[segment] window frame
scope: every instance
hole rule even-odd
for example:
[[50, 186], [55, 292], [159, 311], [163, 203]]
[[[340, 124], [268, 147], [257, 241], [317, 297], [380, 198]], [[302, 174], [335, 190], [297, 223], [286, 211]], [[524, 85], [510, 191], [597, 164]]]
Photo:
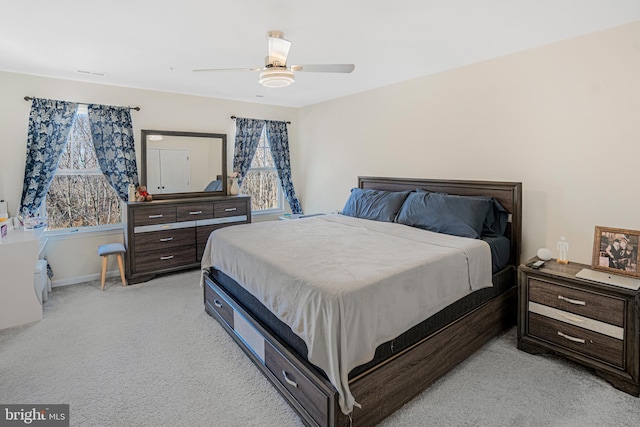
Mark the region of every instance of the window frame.
[[[78, 227], [56, 228], [47, 230], [47, 235], [54, 236], [60, 236], [73, 234], [98, 233], [102, 233], [118, 229], [123, 229], [125, 220], [126, 210], [126, 203], [120, 199], [108, 182], [106, 182], [117, 198], [120, 211], [119, 222], [108, 224], [91, 225]], [[58, 176], [101, 176], [106, 179], [96, 158], [96, 167], [89, 169], [61, 169], [59, 165], [56, 168], [53, 179]], [[44, 200], [38, 211], [40, 216], [48, 218], [46, 206], [49, 198], [49, 191], [54, 182], [52, 181]], [[86, 105], [79, 104], [76, 111], [76, 115], [87, 115], [88, 113]], [[95, 157], [95, 149], [91, 140], [87, 141]], [[66, 143], [67, 144], [71, 143], [70, 138], [73, 131], [73, 126]], [[73, 157], [70, 161], [72, 166], [74, 163]], [[75, 127], [75, 118], [73, 125]]]
[[[265, 156], [270, 156], [270, 161], [274, 165], [271, 167], [249, 167], [247, 174], [252, 171], [263, 172], [275, 172], [277, 179], [277, 208], [255, 210], [251, 210], [252, 215], [265, 215], [281, 213], [285, 211], [285, 198], [275, 162], [271, 154], [271, 149], [270, 144], [266, 135], [266, 125], [262, 130], [261, 136], [253, 158], [252, 159], [252, 163], [260, 151], [261, 148], [265, 148], [269, 150], [267, 155], [265, 151]], [[240, 194], [247, 194], [242, 192], [242, 187], [240, 190]]]

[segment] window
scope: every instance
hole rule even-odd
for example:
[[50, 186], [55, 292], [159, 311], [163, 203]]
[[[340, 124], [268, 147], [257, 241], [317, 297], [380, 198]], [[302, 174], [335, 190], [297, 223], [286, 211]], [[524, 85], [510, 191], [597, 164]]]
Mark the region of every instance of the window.
[[61, 229], [81, 227], [90, 227], [121, 223], [121, 211], [119, 197], [107, 181], [100, 169], [92, 142], [89, 122], [86, 107], [81, 105], [78, 109], [65, 149], [61, 156], [57, 170], [47, 194], [45, 206], [49, 229]]
[[244, 177], [240, 191], [243, 194], [251, 196], [252, 212], [256, 213], [283, 210], [283, 196], [277, 172], [266, 136], [266, 131], [263, 129], [257, 149], [246, 177]]

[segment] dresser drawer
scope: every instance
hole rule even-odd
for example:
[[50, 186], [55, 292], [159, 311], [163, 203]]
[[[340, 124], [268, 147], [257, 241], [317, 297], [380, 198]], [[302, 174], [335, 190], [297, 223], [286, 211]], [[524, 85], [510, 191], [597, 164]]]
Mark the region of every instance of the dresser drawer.
[[217, 218], [237, 216], [243, 215], [247, 215], [247, 204], [243, 199], [238, 201], [232, 201], [216, 202], [214, 206], [214, 217]]
[[197, 259], [200, 261], [204, 252], [209, 236], [214, 230], [227, 226], [227, 224], [221, 224], [219, 225], [214, 225], [198, 226], [196, 230], [196, 239], [197, 255]]
[[148, 271], [162, 270], [185, 265], [196, 263], [196, 252], [195, 245], [191, 244], [190, 246], [182, 246], [136, 253], [134, 257], [135, 263], [136, 273]]
[[617, 326], [624, 327], [625, 304], [624, 300], [606, 295], [572, 288], [534, 278], [529, 278], [529, 300], [541, 304]]
[[193, 244], [195, 237], [195, 227], [190, 227], [188, 228], [174, 229], [142, 233], [135, 234], [135, 242], [134, 251], [136, 253], [175, 247]]
[[620, 368], [624, 368], [624, 341], [605, 335], [559, 321], [534, 313], [529, 312], [528, 327], [528, 334], [532, 336], [582, 354], [586, 356], [600, 360]]
[[302, 372], [283, 356], [270, 344], [266, 342], [265, 347], [265, 364], [270, 371], [274, 374], [277, 379], [302, 406], [306, 409], [309, 414], [319, 425], [323, 426], [327, 425], [327, 417], [329, 406], [329, 397], [319, 388], [305, 376]]
[[223, 318], [232, 329], [234, 325], [233, 317], [234, 319], [233, 309], [210, 285], [206, 280], [205, 282], [205, 300], [208, 305]]
[[197, 242], [206, 244], [211, 233], [215, 230], [228, 226], [227, 224], [211, 224], [213, 225], [198, 226], [196, 232], [197, 236]]
[[213, 218], [213, 203], [211, 202], [209, 203], [201, 203], [195, 204], [179, 205], [176, 207], [176, 211], [177, 221], [187, 221], [207, 219]]
[[149, 225], [167, 223], [171, 223], [176, 221], [176, 206], [151, 206], [147, 207], [134, 209], [134, 226]]

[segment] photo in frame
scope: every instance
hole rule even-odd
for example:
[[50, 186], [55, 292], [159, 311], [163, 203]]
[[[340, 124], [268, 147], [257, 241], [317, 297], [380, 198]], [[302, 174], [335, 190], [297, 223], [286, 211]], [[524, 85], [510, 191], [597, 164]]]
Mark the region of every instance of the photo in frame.
[[638, 249], [638, 245], [640, 238], [640, 231], [624, 229], [596, 226], [595, 228], [592, 263], [592, 269], [620, 275], [635, 277], [640, 277], [640, 273], [638, 269], [640, 262], [640, 257]]

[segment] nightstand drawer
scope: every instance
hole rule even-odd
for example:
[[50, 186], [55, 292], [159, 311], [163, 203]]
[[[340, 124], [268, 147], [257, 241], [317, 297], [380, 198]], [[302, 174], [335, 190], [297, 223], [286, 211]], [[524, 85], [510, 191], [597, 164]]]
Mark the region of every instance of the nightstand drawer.
[[530, 277], [528, 285], [529, 291], [529, 300], [547, 306], [621, 327], [624, 326], [625, 304], [624, 300], [606, 295], [585, 291], [540, 280], [536, 278]]
[[532, 336], [582, 354], [586, 356], [600, 360], [620, 368], [624, 368], [624, 341], [582, 328], [552, 319], [529, 311], [528, 334]]

